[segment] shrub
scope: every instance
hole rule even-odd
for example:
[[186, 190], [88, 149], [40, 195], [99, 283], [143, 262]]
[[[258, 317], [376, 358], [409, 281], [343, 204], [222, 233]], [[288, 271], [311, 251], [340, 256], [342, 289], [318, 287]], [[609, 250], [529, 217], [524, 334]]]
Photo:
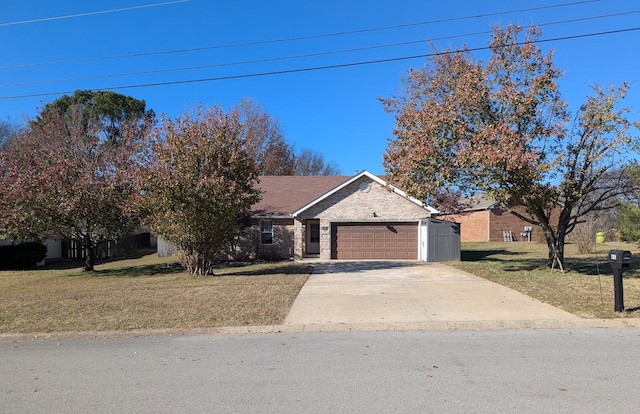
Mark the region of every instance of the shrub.
[[21, 268], [32, 267], [46, 258], [47, 248], [44, 244], [36, 242], [26, 242], [17, 245], [15, 255], [16, 267]]
[[0, 269], [11, 269], [15, 267], [16, 245], [4, 245], [0, 247]]
[[0, 269], [5, 269], [26, 268], [34, 266], [39, 262], [45, 259], [47, 250], [46, 246], [44, 244], [36, 242], [26, 242], [16, 245], [0, 246]]

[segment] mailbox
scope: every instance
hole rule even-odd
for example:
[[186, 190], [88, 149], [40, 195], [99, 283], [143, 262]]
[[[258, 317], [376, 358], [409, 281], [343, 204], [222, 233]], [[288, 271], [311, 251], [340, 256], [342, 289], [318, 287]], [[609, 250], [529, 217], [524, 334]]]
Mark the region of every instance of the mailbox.
[[615, 304], [613, 309], [617, 312], [624, 312], [623, 287], [623, 280], [622, 275], [624, 270], [630, 266], [632, 259], [632, 255], [630, 251], [618, 250], [610, 250], [609, 253], [608, 261], [612, 269], [614, 278], [614, 298]]
[[609, 250], [609, 263], [612, 269], [622, 270], [627, 268], [630, 266], [632, 259], [632, 255], [630, 251], [618, 250]]

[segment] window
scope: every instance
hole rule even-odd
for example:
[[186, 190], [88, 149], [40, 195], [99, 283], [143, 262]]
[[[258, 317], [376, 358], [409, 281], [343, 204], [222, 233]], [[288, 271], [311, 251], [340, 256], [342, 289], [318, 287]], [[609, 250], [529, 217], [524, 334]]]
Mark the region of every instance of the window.
[[319, 223], [311, 223], [310, 226], [310, 233], [309, 242], [312, 243], [319, 243], [320, 241], [320, 227]]
[[270, 220], [265, 220], [260, 222], [261, 234], [261, 244], [273, 244], [273, 222]]

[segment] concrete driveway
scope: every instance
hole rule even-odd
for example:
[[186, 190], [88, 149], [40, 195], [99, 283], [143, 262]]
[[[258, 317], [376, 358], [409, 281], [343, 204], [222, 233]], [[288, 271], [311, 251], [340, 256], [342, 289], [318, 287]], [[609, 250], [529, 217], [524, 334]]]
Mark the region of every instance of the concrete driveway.
[[477, 327], [485, 329], [492, 327], [564, 327], [581, 319], [569, 313], [505, 287], [441, 263], [426, 263], [418, 261], [332, 261], [312, 263], [315, 270], [301, 290], [285, 321], [285, 325], [328, 326], [356, 326], [360, 329], [367, 324], [372, 329], [386, 329], [416, 327]]

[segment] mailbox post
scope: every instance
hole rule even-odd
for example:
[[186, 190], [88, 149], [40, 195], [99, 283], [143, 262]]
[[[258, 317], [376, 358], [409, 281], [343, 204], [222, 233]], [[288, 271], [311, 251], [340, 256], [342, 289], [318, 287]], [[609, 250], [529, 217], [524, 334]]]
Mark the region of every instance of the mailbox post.
[[622, 275], [624, 269], [628, 268], [632, 260], [632, 255], [630, 251], [616, 250], [610, 250], [608, 260], [613, 272], [614, 282], [614, 295], [615, 303], [614, 308], [615, 312], [624, 312], [623, 288]]

